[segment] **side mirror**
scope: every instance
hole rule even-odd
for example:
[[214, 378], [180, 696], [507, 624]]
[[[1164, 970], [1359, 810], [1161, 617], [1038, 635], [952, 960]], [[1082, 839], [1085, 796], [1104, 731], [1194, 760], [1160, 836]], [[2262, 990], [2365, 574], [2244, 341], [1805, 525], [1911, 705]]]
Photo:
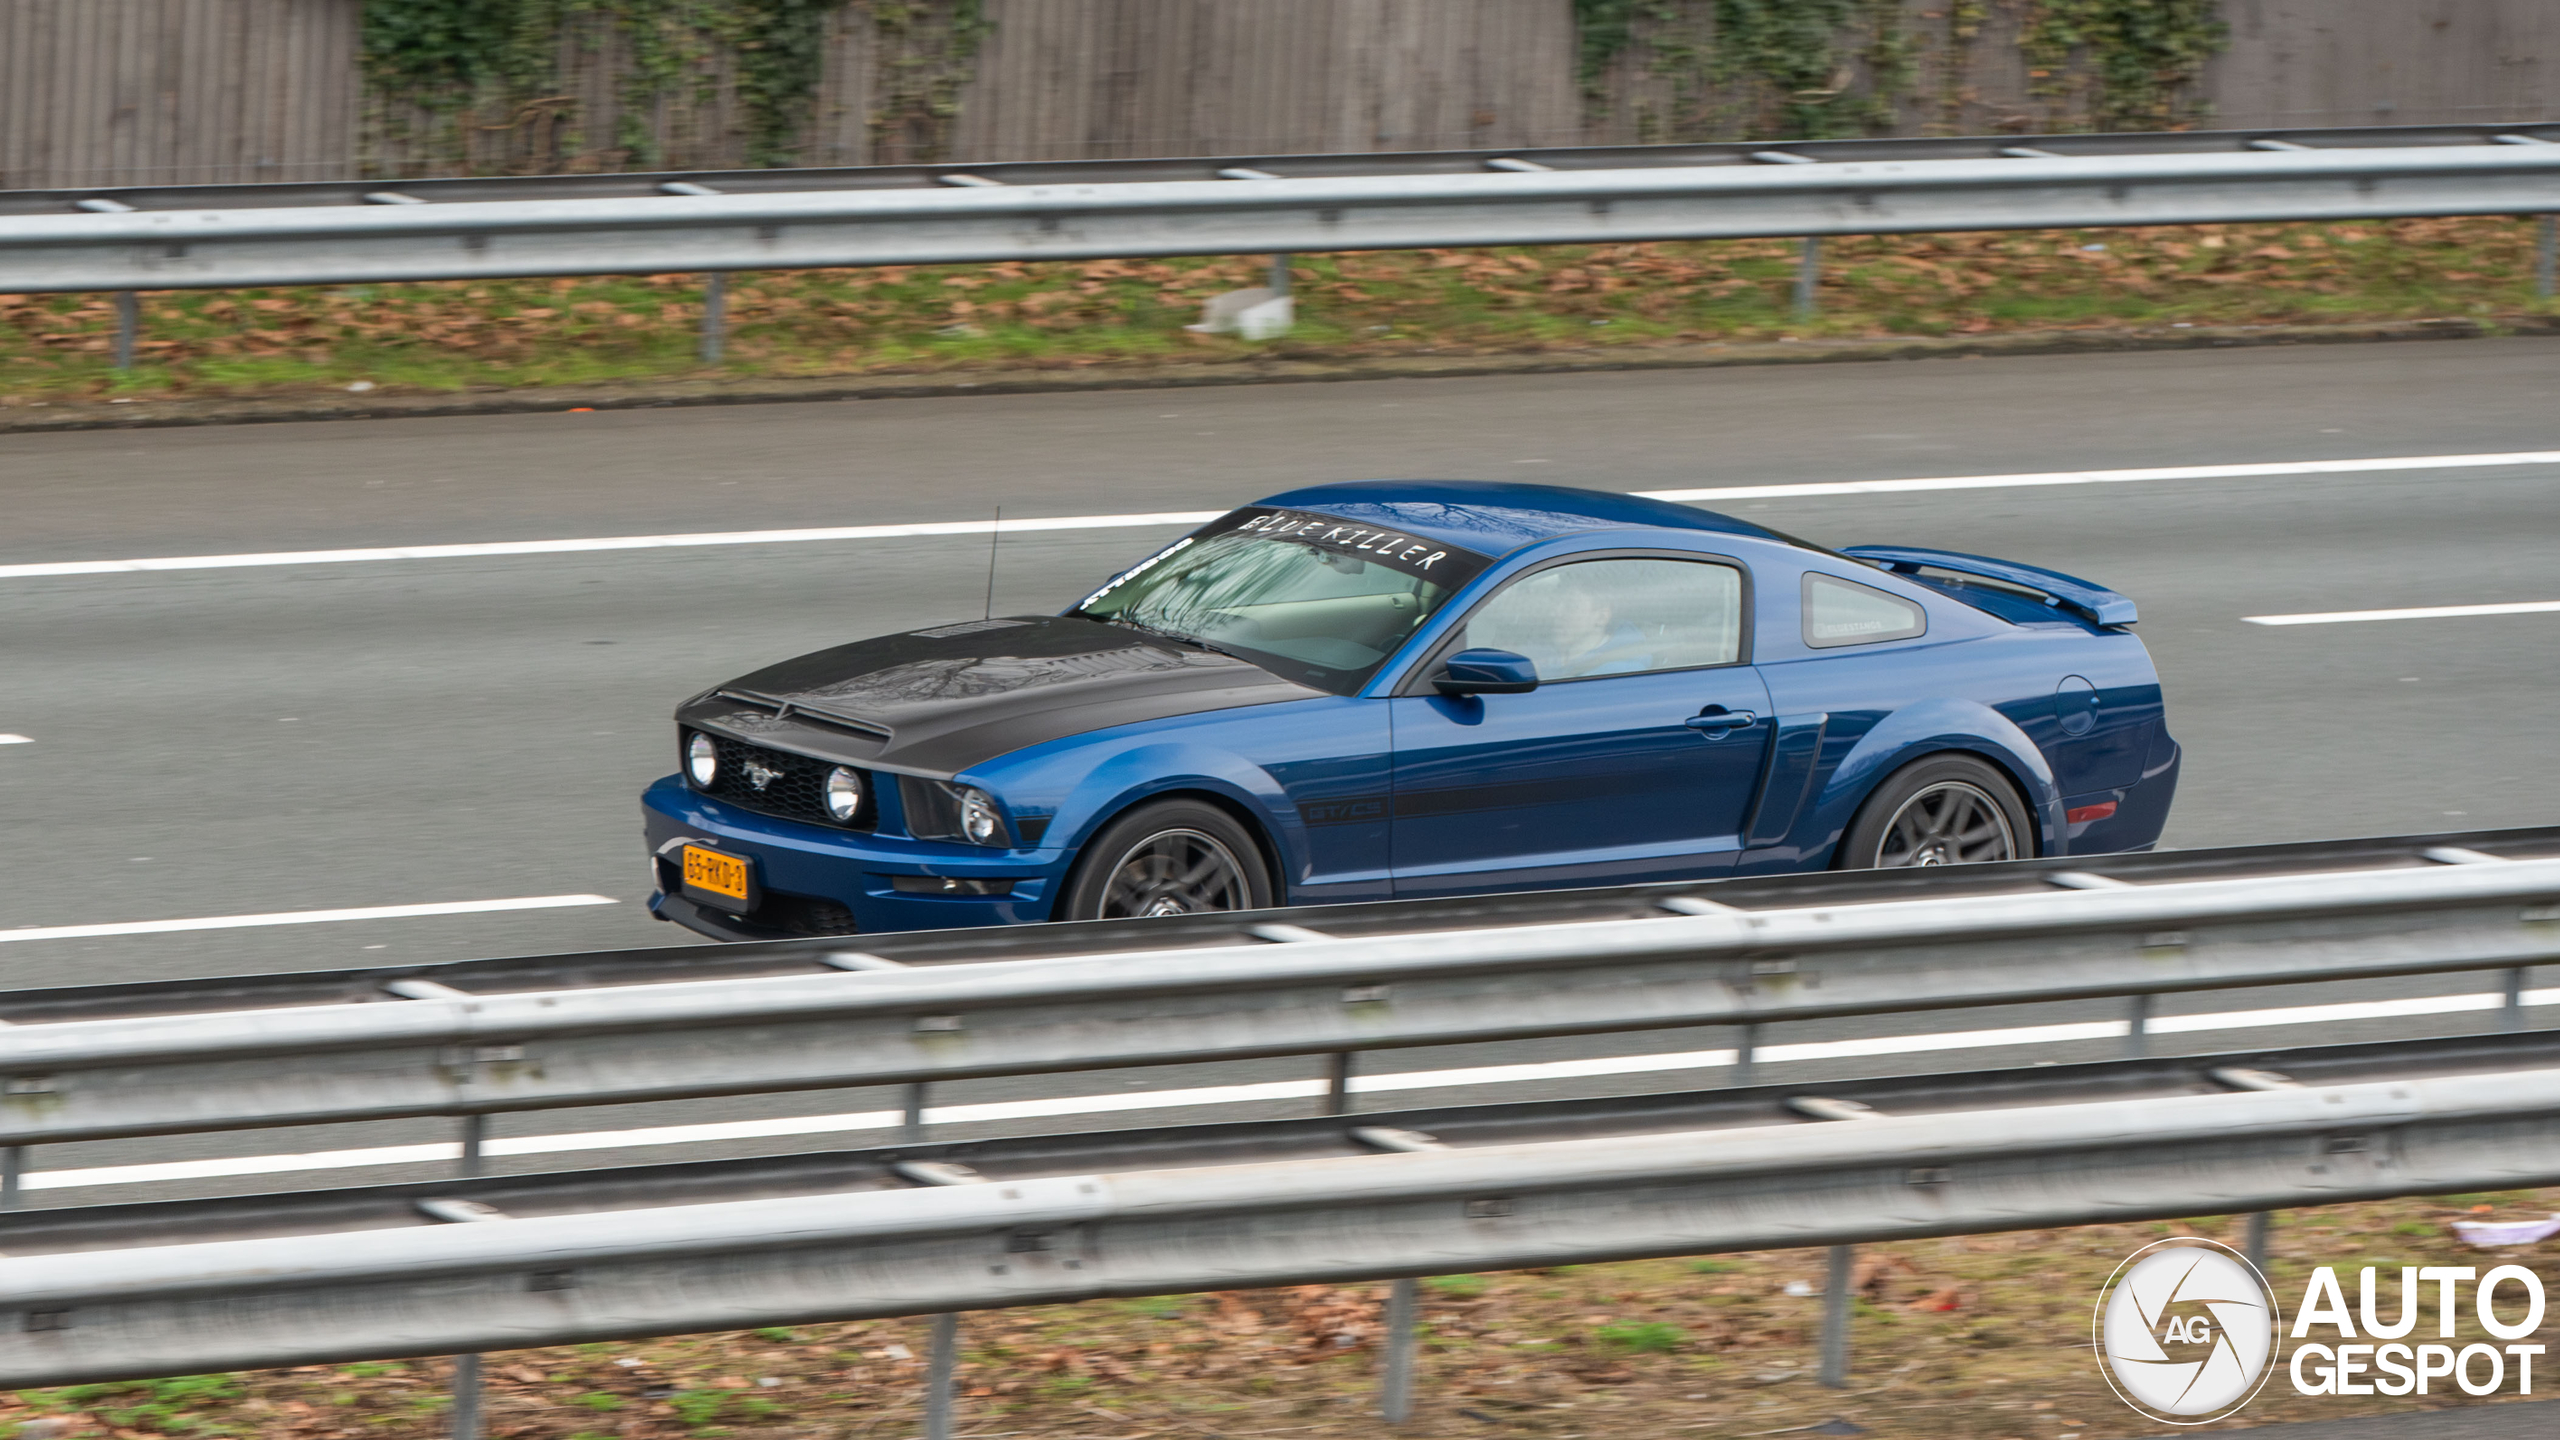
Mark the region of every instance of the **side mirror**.
[[1490, 648], [1470, 648], [1448, 656], [1441, 673], [1434, 677], [1434, 685], [1443, 695], [1498, 694], [1524, 693], [1536, 690], [1540, 682], [1532, 661], [1514, 652]]

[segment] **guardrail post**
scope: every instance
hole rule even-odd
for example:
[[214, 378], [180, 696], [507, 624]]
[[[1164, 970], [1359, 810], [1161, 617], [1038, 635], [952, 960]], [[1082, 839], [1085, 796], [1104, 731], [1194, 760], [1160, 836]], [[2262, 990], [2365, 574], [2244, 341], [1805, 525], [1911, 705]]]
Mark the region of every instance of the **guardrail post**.
[[2540, 221], [2536, 276], [2536, 296], [2547, 301], [2560, 292], [2560, 215], [2545, 214]]
[[927, 1101], [927, 1082], [915, 1081], [902, 1088], [902, 1139], [909, 1143], [921, 1142], [925, 1129], [924, 1115]]
[[2523, 1011], [2526, 970], [2521, 967], [2507, 969], [2503, 973], [2503, 999], [2499, 1014], [2499, 1023], [2501, 1031], [2514, 1032], [2525, 1029]]
[[1348, 1114], [1351, 1108], [1349, 1089], [1355, 1058], [1354, 1052], [1336, 1052], [1327, 1057], [1327, 1088], [1323, 1113], [1330, 1115]]
[[933, 1316], [926, 1378], [925, 1415], [925, 1440], [949, 1440], [953, 1430], [958, 1339], [957, 1333], [958, 1314], [946, 1312]]
[[2143, 1058], [2147, 1053], [2148, 1022], [2152, 1014], [2153, 997], [2146, 993], [2127, 998], [2127, 1031], [2124, 1054], [2126, 1058]]
[[1817, 235], [1803, 238], [1798, 272], [1794, 287], [1793, 310], [1795, 318], [1802, 320], [1814, 318], [1818, 312], [1818, 289], [1821, 271], [1821, 239]]
[[1268, 274], [1268, 288], [1280, 297], [1291, 294], [1291, 274], [1292, 254], [1278, 253], [1271, 256]]
[[1746, 1087], [1754, 1083], [1756, 1050], [1761, 1026], [1756, 1023], [1741, 1025], [1736, 1046], [1736, 1058], [1731, 1079], [1734, 1088]]
[[1410, 1419], [1416, 1339], [1417, 1280], [1407, 1277], [1392, 1281], [1385, 1315], [1384, 1360], [1380, 1413], [1389, 1424], [1401, 1424]]
[[452, 1400], [449, 1433], [452, 1440], [481, 1440], [481, 1356], [477, 1354], [453, 1356], [453, 1370], [450, 1386]]
[[26, 1146], [0, 1147], [0, 1211], [17, 1209], [21, 1203], [25, 1165]]
[[705, 278], [703, 306], [699, 344], [700, 363], [711, 366], [720, 363], [723, 357], [725, 340], [725, 306], [726, 272], [708, 272]]
[[138, 294], [129, 290], [116, 292], [117, 330], [114, 342], [113, 365], [116, 370], [131, 370], [135, 361], [140, 323]]
[[483, 1174], [487, 1118], [484, 1114], [472, 1114], [461, 1117], [460, 1127], [460, 1150], [457, 1163], [457, 1175], [466, 1178], [474, 1178]]
[[1820, 1341], [1818, 1380], [1825, 1388], [1845, 1388], [1847, 1382], [1849, 1339], [1848, 1327], [1853, 1303], [1852, 1278], [1855, 1245], [1836, 1245], [1829, 1248]]
[[2244, 1253], [2249, 1262], [2263, 1274], [2266, 1266], [2271, 1212], [2253, 1212], [2246, 1217], [2244, 1232]]
[[[449, 1440], [480, 1440], [482, 1399], [482, 1356], [476, 1353], [454, 1356], [450, 1386], [451, 1410]], [[487, 1117], [481, 1113], [461, 1117], [457, 1174], [465, 1179], [480, 1176], [484, 1169]]]

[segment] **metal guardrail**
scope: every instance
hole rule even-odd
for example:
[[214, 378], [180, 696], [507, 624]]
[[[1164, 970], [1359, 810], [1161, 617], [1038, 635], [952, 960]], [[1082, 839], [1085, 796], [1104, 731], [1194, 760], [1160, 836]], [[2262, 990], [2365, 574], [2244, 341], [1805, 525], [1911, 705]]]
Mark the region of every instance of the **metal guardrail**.
[[2437, 846], [2440, 859], [2473, 863], [2134, 886], [2060, 871], [2046, 892], [1747, 911], [1677, 896], [1655, 917], [1340, 939], [1322, 934], [1323, 909], [1273, 913], [1306, 922], [1262, 929], [1283, 943], [908, 967], [847, 951], [841, 973], [489, 995], [406, 981], [407, 1001], [87, 1020], [0, 1028], [0, 1146], [403, 1116], [468, 1116], [556, 1107], [1296, 1054], [1340, 1055], [1391, 1048], [1716, 1024], [1742, 1026], [1745, 1064], [1757, 1025], [1783, 1020], [2125, 996], [2137, 1045], [2151, 996], [2182, 991], [2478, 970], [2506, 970], [2510, 1024], [2521, 1014], [2524, 967], [2560, 960], [2560, 859], [2506, 859]]
[[1864, 1077], [1552, 1099], [1485, 1100], [1475, 1091], [1439, 1103], [1336, 1114], [1150, 1123], [1139, 1129], [945, 1138], [939, 1126], [846, 1148], [527, 1173], [450, 1175], [322, 1189], [50, 1207], [0, 1215], [0, 1253], [15, 1256], [316, 1233], [389, 1230], [439, 1223], [420, 1203], [464, 1200], [519, 1218], [910, 1187], [957, 1165], [994, 1181], [1071, 1174], [1347, 1157], [1377, 1152], [1364, 1133], [1422, 1133], [1455, 1148], [1800, 1124], [1810, 1117], [1793, 1103], [1812, 1094], [1898, 1116], [2219, 1093], [2277, 1075], [2314, 1088], [2423, 1077], [2560, 1068], [2560, 1029], [2395, 1040]]
[[2514, 143], [2509, 136], [2560, 142], [2560, 123], [1841, 139], [1835, 140], [1183, 157], [683, 171], [0, 190], [0, 216], [62, 214], [102, 201], [141, 210], [198, 210], [648, 197], [670, 194], [949, 188], [967, 179], [1014, 186], [1260, 178], [1313, 178], [1751, 165], [1779, 152], [1818, 162], [2222, 154], [2281, 149], [2397, 149]]
[[[2538, 1181], [2560, 1083], [2549, 1034], [2512, 1034], [2374, 1047], [1830, 1085], [1826, 1097], [1764, 1089], [1187, 1127], [1130, 1136], [924, 1144], [922, 1079], [910, 1084], [908, 1145], [892, 1150], [234, 1199], [16, 1212], [1, 1225], [1, 1379], [23, 1384], [394, 1353], [930, 1309], [954, 1303], [940, 1282], [990, 1266], [976, 1303], [1418, 1273], [1560, 1259], [1831, 1242], [1821, 1375], [1846, 1377], [1848, 1244], [1857, 1239], [2227, 1210]], [[473, 1175], [483, 1114], [620, 1097], [602, 1051], [571, 1056], [562, 1042], [620, 1044], [688, 1095], [842, 1082], [735, 1070], [741, 1038], [862, 1032], [872, 1071], [902, 1063], [935, 1076], [1128, 1063], [1124, 1023], [1182, 1043], [1162, 1061], [1203, 1059], [1201, 1021], [1170, 1038], [1164, 1004], [1239, 1017], [1218, 1054], [1272, 1054], [1319, 1040], [1335, 1053], [1337, 1107], [1354, 1048], [1692, 1023], [1707, 1013], [1741, 1025], [1743, 1069], [1760, 1021], [2039, 998], [2129, 993], [2132, 1051], [2154, 992], [2481, 968], [2507, 970], [2505, 1025], [2520, 1025], [2525, 966], [2560, 957], [2560, 831], [2511, 831], [1973, 867], [1931, 875], [1811, 875], [1108, 924], [880, 937], [916, 964], [832, 951], [851, 973], [772, 975], [829, 953], [810, 943], [548, 957], [415, 969], [79, 988], [0, 998], [0, 1111], [47, 1139], [363, 1117], [426, 1072], [456, 1105], [388, 1112], [464, 1115], [463, 1173]], [[596, 1244], [563, 1265], [540, 1229], [475, 1226], [484, 1238], [403, 1240], [409, 1205], [437, 1220], [504, 1219], [526, 1198]], [[1388, 1313], [1382, 1413], [1401, 1420], [1411, 1404], [1415, 1289], [1399, 1279]], [[958, 1330], [948, 1310], [934, 1323], [925, 1428], [949, 1436]], [[1450, 1143], [1417, 1127], [1447, 1130], [1474, 1166], [1343, 1171], [1342, 1145], [1422, 1153]], [[2208, 1083], [2258, 1092], [2304, 1084], [2324, 1099], [2312, 1112], [2211, 1104], [2170, 1135]], [[1868, 1118], [1886, 1110], [1903, 1130], [1846, 1127], [1856, 1155], [1769, 1130], [1770, 1120]], [[202, 1264], [295, 1262], [375, 1256], [234, 1287]], [[501, 985], [596, 982], [636, 969], [673, 982], [475, 995], [430, 976]], [[454, 1434], [476, 1435], [477, 1357], [456, 1360]], [[1040, 1035], [1051, 1064], [985, 1063], [967, 1049]], [[985, 1179], [956, 1212], [880, 1189]], [[544, 1081], [558, 1058], [570, 1083], [533, 1096], [474, 1088], [484, 1073]], [[268, 1238], [117, 1252], [115, 1244], [243, 1232]], [[376, 1088], [309, 1115], [317, 1089], [354, 1079]], [[1561, 992], [1575, 1008], [1520, 1029], [1517, 1012]], [[191, 1124], [177, 1090], [193, 1083], [225, 1097]], [[461, 1294], [486, 1318], [461, 1326], [433, 1309]], [[1052, 1023], [1083, 986], [1087, 1034]], [[424, 999], [292, 1006], [350, 991]], [[1033, 1186], [1068, 1212], [1006, 1207]], [[0, 1148], [0, 1177], [16, 1179], [28, 1152]]]
[[2560, 210], [2560, 129], [2524, 127], [2466, 134], [2471, 143], [2322, 149], [2262, 135], [2243, 148], [2075, 154], [2014, 142], [1964, 142], [1994, 158], [1902, 158], [1925, 150], [1764, 147], [1717, 154], [1718, 163], [1630, 163], [1569, 168], [1516, 156], [1479, 157], [1477, 173], [1317, 173], [1291, 179], [1253, 165], [1221, 165], [1215, 179], [1071, 180], [1033, 173], [1017, 184], [974, 171], [935, 176], [942, 184], [725, 192], [695, 181], [662, 182], [655, 196], [431, 201], [398, 189], [373, 190], [362, 205], [147, 209], [100, 195], [72, 201], [82, 213], [0, 215], [0, 289], [74, 291], [1274, 252], [2537, 212]]
[[1000, 1178], [908, 1165], [919, 1187], [515, 1219], [447, 1204], [443, 1217], [487, 1222], [0, 1258], [0, 1384], [22, 1385], [552, 1344], [624, 1336], [988, 1308], [1096, 1297], [1366, 1279], [1658, 1255], [1799, 1246], [2124, 1220], [2560, 1182], [2560, 1068], [2304, 1086], [2235, 1076], [2238, 1092], [1899, 1116], [1799, 1101], [1799, 1113], [1857, 1123], [1759, 1126], [1448, 1149], [1426, 1134], [1375, 1132], [1375, 1156]]

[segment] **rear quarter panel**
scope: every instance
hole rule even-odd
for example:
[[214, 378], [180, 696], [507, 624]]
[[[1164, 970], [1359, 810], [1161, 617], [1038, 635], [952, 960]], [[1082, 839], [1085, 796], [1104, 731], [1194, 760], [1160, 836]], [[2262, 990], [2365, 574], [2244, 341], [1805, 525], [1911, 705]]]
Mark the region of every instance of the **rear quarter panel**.
[[[1826, 650], [1803, 644], [1797, 586], [1792, 577], [1764, 576], [1758, 625], [1760, 665], [1781, 727], [1819, 725], [1820, 740], [1790, 827], [1778, 842], [1744, 852], [1742, 874], [1826, 866], [1861, 804], [1882, 780], [1911, 761], [1946, 750], [1973, 753], [2007, 772], [2025, 798], [2041, 855], [2070, 853], [2064, 810], [2075, 797], [2135, 783], [2161, 724], [2161, 690], [2146, 650], [2135, 636], [2062, 618], [2035, 625], [2010, 625], [1940, 593], [1850, 564], [1808, 566], [1913, 599], [1929, 611], [1929, 633], [1914, 640]], [[2099, 696], [2095, 725], [2080, 737], [2065, 734], [2056, 689], [2074, 674], [2088, 680]]]

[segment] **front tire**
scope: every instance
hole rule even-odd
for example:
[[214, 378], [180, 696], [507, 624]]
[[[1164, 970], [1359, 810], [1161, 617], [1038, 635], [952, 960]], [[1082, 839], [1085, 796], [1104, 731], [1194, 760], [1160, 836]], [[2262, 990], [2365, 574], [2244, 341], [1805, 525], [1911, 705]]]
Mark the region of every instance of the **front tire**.
[[1911, 868], [2029, 858], [2036, 848], [2029, 816], [2013, 785], [1995, 767], [1970, 756], [1950, 753], [1929, 756], [1889, 776], [1866, 801], [1843, 839], [1834, 869]]
[[1203, 801], [1169, 800], [1144, 805], [1116, 819], [1087, 844], [1058, 916], [1062, 919], [1116, 919], [1263, 908], [1273, 904], [1273, 886], [1252, 836], [1227, 812]]

